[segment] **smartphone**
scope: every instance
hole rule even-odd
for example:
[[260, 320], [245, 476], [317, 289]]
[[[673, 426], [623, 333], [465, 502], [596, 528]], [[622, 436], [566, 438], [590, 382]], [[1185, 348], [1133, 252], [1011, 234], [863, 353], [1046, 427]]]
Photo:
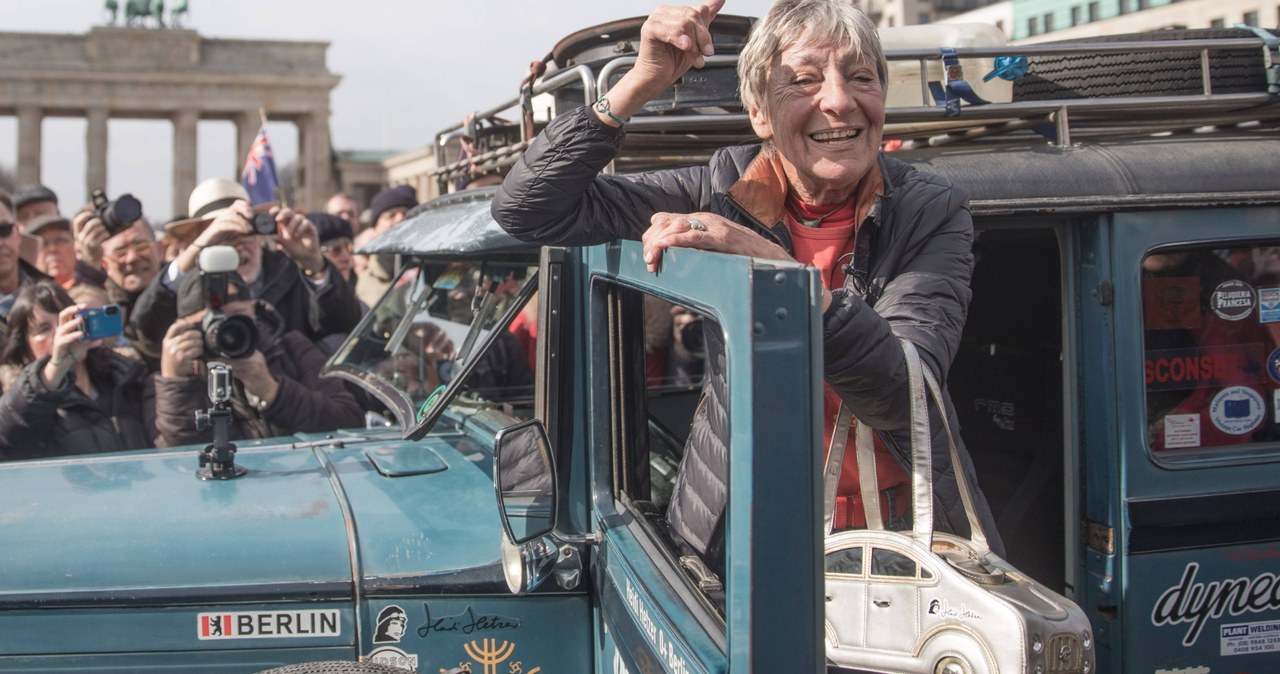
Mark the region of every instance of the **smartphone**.
[[92, 307], [81, 310], [77, 313], [82, 319], [83, 340], [92, 340], [119, 337], [123, 331], [123, 315], [119, 304], [109, 304], [101, 307]]

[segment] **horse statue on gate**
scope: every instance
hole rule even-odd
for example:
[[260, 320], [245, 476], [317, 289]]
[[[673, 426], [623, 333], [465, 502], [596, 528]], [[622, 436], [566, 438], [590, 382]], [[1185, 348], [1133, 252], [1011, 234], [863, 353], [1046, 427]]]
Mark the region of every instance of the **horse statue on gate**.
[[125, 25], [129, 27], [146, 26], [146, 19], [153, 16], [156, 20], [157, 27], [164, 28], [165, 26], [163, 18], [164, 0], [126, 0], [125, 14], [126, 18]]
[[109, 14], [109, 20], [107, 25], [111, 26], [115, 26], [118, 14], [118, 5], [117, 0], [105, 0], [103, 6], [104, 12]]
[[181, 18], [188, 14], [189, 10], [188, 4], [188, 0], [177, 0], [170, 9], [170, 26], [179, 30], [182, 26]]

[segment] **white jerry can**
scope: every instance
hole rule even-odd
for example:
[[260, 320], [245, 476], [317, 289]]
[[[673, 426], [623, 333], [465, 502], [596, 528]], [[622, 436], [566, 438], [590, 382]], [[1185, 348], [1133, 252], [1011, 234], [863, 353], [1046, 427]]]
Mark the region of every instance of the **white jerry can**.
[[[1008, 43], [1003, 31], [992, 24], [972, 23], [928, 24], [879, 29], [882, 47], [889, 58], [887, 108], [906, 108], [937, 105], [927, 90], [928, 82], [937, 82], [945, 87], [948, 75], [941, 59], [936, 56], [925, 61], [923, 67], [925, 75], [922, 82], [922, 60], [895, 58], [894, 51], [927, 49], [936, 51], [946, 47], [958, 49], [981, 47], [1002, 47]], [[961, 75], [979, 97], [991, 103], [1007, 103], [1012, 101], [1012, 83], [998, 77], [985, 82], [983, 78], [994, 68], [995, 57], [960, 58]]]

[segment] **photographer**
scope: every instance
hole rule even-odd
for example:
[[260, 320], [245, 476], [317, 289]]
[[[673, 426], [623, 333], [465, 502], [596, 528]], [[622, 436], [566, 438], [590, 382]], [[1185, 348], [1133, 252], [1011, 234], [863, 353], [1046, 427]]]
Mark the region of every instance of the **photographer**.
[[[72, 220], [72, 229], [75, 235], [77, 255], [83, 263], [104, 269], [106, 277], [105, 287], [109, 301], [124, 307], [126, 315], [131, 315], [135, 304], [145, 288], [154, 280], [160, 268], [159, 249], [155, 240], [155, 235], [148, 222], [141, 214], [131, 222], [121, 222], [107, 215], [108, 224], [96, 209], [84, 209]], [[158, 369], [159, 341], [145, 340], [133, 325], [126, 325], [124, 335], [152, 370]]]
[[[287, 330], [299, 332], [314, 341], [333, 333], [350, 332], [362, 315], [352, 288], [323, 256], [314, 224], [290, 208], [273, 208], [270, 215], [252, 212], [244, 188], [232, 181], [217, 178], [204, 181], [193, 191], [188, 204], [193, 217], [165, 225], [166, 232], [189, 243], [140, 295], [130, 322], [147, 338], [159, 341], [177, 316], [176, 301], [180, 280], [195, 268], [199, 252], [213, 245], [233, 245], [241, 258], [238, 272], [249, 290], [249, 297], [268, 301], [282, 318]], [[268, 245], [278, 246], [279, 250], [265, 250]]]
[[[209, 441], [208, 431], [197, 431], [194, 412], [209, 406], [204, 360], [217, 360], [231, 365], [235, 384], [231, 401], [233, 413], [231, 439], [276, 437], [301, 432], [317, 432], [363, 426], [363, 411], [339, 380], [318, 377], [326, 357], [305, 334], [290, 329], [268, 301], [252, 299], [247, 282], [235, 271], [222, 273], [220, 278], [210, 271], [197, 271], [183, 275], [176, 303], [181, 317], [167, 331], [163, 343], [160, 371], [153, 379], [156, 408], [157, 446], [171, 446]], [[246, 352], [241, 358], [211, 353], [211, 344]], [[256, 335], [246, 336], [244, 318], [248, 318]], [[221, 313], [221, 323], [206, 317], [212, 310]], [[225, 291], [215, 289], [219, 280], [225, 284]]]
[[144, 422], [143, 395], [145, 369], [142, 363], [115, 353], [103, 343], [110, 339], [86, 340], [84, 319], [78, 313], [85, 307], [75, 304], [64, 290], [48, 279], [22, 288], [10, 313], [10, 332], [0, 355], [0, 370], [6, 375], [5, 392], [0, 399], [0, 458], [8, 460], [138, 449], [152, 446], [152, 431]]

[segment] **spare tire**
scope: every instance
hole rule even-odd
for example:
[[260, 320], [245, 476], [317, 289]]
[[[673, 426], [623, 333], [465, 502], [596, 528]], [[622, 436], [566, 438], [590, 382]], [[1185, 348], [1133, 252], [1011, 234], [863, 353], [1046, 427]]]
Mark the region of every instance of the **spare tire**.
[[[1199, 95], [1203, 93], [1200, 49], [1189, 50], [1028, 56], [1028, 74], [1013, 83], [1013, 101], [1146, 96]], [[1263, 48], [1259, 47], [1210, 50], [1210, 80], [1213, 94], [1266, 92], [1267, 88]], [[1067, 40], [1044, 44], [1063, 45], [1074, 44], [1257, 37], [1251, 31], [1240, 29], [1198, 29], [1158, 31]]]
[[283, 666], [261, 671], [256, 674], [405, 674], [408, 670], [387, 665], [371, 662], [337, 661], [317, 661]]

